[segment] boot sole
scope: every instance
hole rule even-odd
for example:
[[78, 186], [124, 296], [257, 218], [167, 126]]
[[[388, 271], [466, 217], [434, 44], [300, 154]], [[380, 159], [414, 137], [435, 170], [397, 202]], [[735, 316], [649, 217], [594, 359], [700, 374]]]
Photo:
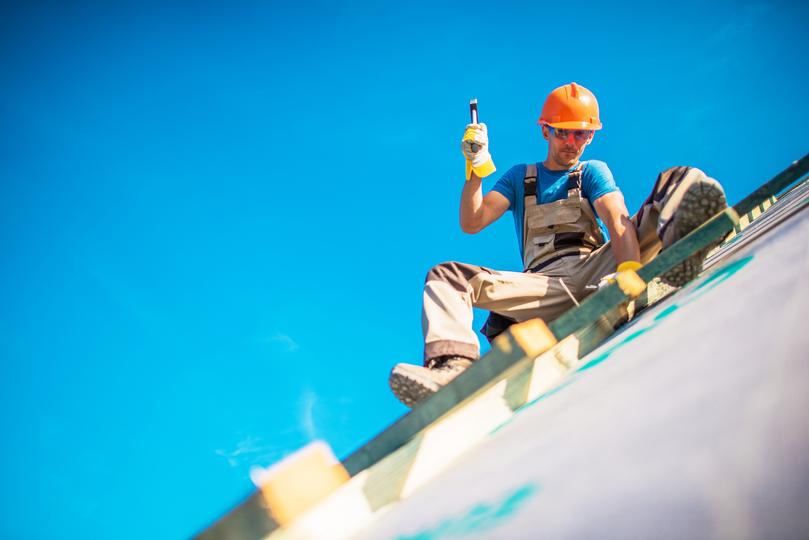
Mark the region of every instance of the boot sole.
[[[719, 183], [712, 179], [708, 181], [701, 181], [695, 183], [688, 188], [682, 199], [672, 224], [676, 238], [682, 238], [722, 210], [727, 207], [725, 195]], [[660, 276], [662, 281], [675, 287], [680, 287], [697, 277], [701, 271], [704, 260], [708, 252], [722, 241], [719, 239], [696, 253], [679, 265]]]
[[394, 395], [405, 405], [411, 408], [435, 393], [436, 390], [425, 386], [420, 382], [400, 373], [392, 373], [389, 378], [389, 385]]

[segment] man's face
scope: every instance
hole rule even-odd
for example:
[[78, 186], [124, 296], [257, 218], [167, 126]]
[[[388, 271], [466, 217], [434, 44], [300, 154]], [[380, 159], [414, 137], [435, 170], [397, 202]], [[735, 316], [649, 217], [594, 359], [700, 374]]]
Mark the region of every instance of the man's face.
[[580, 159], [586, 146], [592, 141], [594, 132], [590, 130], [574, 130], [556, 129], [549, 126], [543, 125], [542, 130], [543, 136], [549, 143], [548, 158], [551, 164], [563, 169], [567, 169], [574, 166]]

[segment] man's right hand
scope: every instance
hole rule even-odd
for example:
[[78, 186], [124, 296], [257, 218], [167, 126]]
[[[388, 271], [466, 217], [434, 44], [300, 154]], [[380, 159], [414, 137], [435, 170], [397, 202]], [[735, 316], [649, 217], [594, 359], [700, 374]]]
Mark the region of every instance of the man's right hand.
[[461, 149], [467, 160], [466, 165], [466, 179], [469, 180], [473, 171], [478, 178], [484, 178], [493, 173], [496, 169], [489, 151], [487, 128], [484, 123], [466, 125], [467, 126], [462, 139]]

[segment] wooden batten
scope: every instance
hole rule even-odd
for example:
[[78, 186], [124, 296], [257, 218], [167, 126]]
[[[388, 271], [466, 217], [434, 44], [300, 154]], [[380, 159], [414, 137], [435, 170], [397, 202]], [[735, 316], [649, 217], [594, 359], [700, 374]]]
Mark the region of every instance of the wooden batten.
[[349, 480], [349, 475], [326, 443], [318, 441], [308, 445], [302, 449], [269, 468], [265, 469], [258, 468], [251, 472], [251, 476], [259, 488], [271, 516], [281, 526], [286, 526]]

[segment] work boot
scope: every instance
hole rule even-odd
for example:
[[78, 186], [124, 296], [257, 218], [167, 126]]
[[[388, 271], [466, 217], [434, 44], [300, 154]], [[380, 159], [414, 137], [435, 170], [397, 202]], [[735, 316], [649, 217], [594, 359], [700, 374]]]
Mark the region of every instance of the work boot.
[[[680, 202], [669, 223], [665, 225], [664, 239], [666, 235], [670, 235], [670, 240], [665, 244], [670, 245], [688, 234], [719, 212], [727, 207], [724, 191], [718, 181], [712, 178], [701, 175], [689, 184], [678, 187], [678, 191], [683, 188]], [[708, 252], [721, 242], [720, 238], [659, 277], [663, 282], [676, 287], [680, 287], [698, 276], [702, 269], [702, 265]], [[676, 191], [674, 197], [679, 195]]]
[[425, 367], [410, 364], [400, 363], [393, 368], [389, 377], [389, 384], [394, 394], [402, 403], [411, 408], [431, 395], [447, 384], [472, 364], [472, 360], [463, 357], [451, 356], [442, 356], [427, 361]]

